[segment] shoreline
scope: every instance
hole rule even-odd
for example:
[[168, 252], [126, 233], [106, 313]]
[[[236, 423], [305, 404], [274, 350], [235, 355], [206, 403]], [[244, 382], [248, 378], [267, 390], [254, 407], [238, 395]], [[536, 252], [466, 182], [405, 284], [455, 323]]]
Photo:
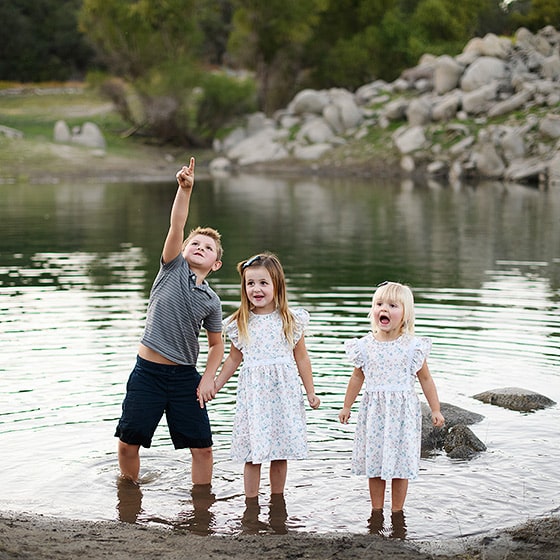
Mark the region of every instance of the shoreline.
[[323, 559], [364, 559], [378, 556], [391, 560], [409, 559], [416, 560], [490, 560], [494, 559], [523, 560], [556, 560], [560, 549], [560, 518], [558, 514], [531, 520], [517, 527], [494, 530], [485, 535], [438, 541], [410, 541], [374, 535], [354, 534], [313, 534], [298, 532], [278, 534], [223, 536], [199, 536], [181, 528], [169, 529], [113, 521], [81, 521], [34, 515], [3, 512], [0, 516], [0, 559], [15, 559], [54, 560], [84, 556], [90, 560], [106, 559], [121, 560], [129, 559], [133, 553], [136, 559], [161, 557], [167, 559], [185, 558], [189, 550], [195, 549], [198, 560], [224, 560], [238, 557], [247, 560], [290, 558]]

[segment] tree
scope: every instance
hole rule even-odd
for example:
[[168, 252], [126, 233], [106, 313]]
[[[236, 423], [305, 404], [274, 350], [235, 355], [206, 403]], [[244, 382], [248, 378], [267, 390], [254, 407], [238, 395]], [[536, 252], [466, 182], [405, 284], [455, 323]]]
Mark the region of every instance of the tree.
[[548, 25], [551, 25], [558, 29], [560, 26], [560, 2], [557, 0], [517, 0], [509, 4], [507, 8], [511, 11], [513, 21], [518, 25], [522, 25], [535, 32]]
[[93, 58], [93, 52], [77, 29], [77, 14], [82, 0], [5, 0], [0, 3], [0, 25], [2, 25], [0, 47], [0, 79], [26, 82], [54, 80], [64, 80], [83, 77]]
[[[220, 55], [208, 48], [213, 43], [205, 40], [203, 28], [220, 27], [220, 19], [215, 19], [209, 4], [216, 6], [224, 3], [216, 0], [83, 0], [79, 26], [87, 35], [112, 74], [121, 80], [107, 80], [104, 88], [126, 119], [131, 120], [137, 131], [142, 131], [163, 141], [171, 141], [191, 145], [208, 145], [217, 129], [235, 115], [252, 108], [253, 88], [250, 82], [211, 72], [205, 64], [205, 57]], [[133, 102], [141, 108], [133, 109]]]
[[157, 66], [170, 60], [177, 60], [178, 64], [189, 59], [194, 60], [202, 40], [202, 36], [192, 15], [195, 11], [196, 0], [83, 0], [79, 21], [80, 28], [88, 37], [111, 72], [121, 76], [134, 79], [144, 75]]
[[256, 72], [259, 105], [265, 112], [269, 113], [281, 106], [293, 92], [301, 66], [304, 48], [312, 34], [313, 26], [317, 23], [319, 14], [327, 6], [327, 0], [232, 0], [235, 7], [232, 30], [228, 45], [228, 50], [238, 65], [248, 67]]

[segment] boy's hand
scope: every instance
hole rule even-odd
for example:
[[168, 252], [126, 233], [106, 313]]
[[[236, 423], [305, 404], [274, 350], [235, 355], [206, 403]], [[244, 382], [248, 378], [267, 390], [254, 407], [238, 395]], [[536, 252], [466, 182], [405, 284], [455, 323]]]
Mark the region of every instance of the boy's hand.
[[206, 402], [211, 401], [216, 395], [216, 389], [215, 384], [213, 379], [208, 379], [207, 377], [203, 376], [197, 388], [197, 398], [199, 402], [200, 408], [204, 408]]
[[184, 166], [177, 172], [176, 176], [179, 186], [184, 189], [192, 189], [194, 185], [194, 180], [195, 158], [191, 157], [189, 166]]

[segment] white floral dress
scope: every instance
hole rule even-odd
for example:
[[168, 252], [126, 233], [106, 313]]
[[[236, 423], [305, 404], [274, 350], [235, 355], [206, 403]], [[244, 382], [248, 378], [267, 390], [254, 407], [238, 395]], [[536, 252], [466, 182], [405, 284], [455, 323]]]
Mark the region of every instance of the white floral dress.
[[415, 389], [416, 374], [421, 368], [431, 349], [431, 339], [404, 335], [392, 341], [377, 341], [370, 332], [364, 337], [347, 341], [345, 345], [347, 356], [354, 366], [362, 369], [365, 377], [364, 388], [357, 419], [352, 459], [352, 473], [370, 478], [379, 477], [386, 481], [395, 478], [412, 479], [418, 477], [421, 443], [421, 405]]
[[301, 383], [293, 352], [294, 347], [304, 333], [309, 321], [309, 314], [305, 309], [291, 309], [296, 321], [293, 346], [284, 337], [281, 317], [278, 311], [267, 314], [250, 314], [248, 326], [249, 342], [240, 341], [237, 323], [225, 321], [225, 331], [234, 346], [243, 353], [243, 362], [239, 373], [236, 409], [232, 433], [231, 458], [236, 461], [258, 464], [275, 460], [306, 458], [308, 452], [305, 409]]

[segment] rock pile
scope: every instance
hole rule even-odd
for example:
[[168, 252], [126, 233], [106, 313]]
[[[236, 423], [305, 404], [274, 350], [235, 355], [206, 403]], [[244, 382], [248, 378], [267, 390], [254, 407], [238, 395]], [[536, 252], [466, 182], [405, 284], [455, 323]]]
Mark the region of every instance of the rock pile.
[[491, 34], [470, 41], [456, 57], [424, 55], [417, 66], [406, 70], [392, 84], [379, 80], [364, 85], [354, 92], [338, 89], [300, 91], [285, 109], [268, 118], [262, 113], [250, 115], [245, 126], [236, 128], [225, 139], [213, 143], [218, 156], [211, 164], [212, 171], [226, 171], [234, 167], [294, 158], [299, 160], [316, 161], [335, 147], [364, 139], [375, 127], [391, 132], [392, 149], [400, 158], [403, 174], [421, 170], [432, 176], [443, 176], [452, 182], [467, 178], [488, 178], [547, 186], [560, 185], [560, 32], [549, 25], [535, 34], [521, 27], [511, 40]]

